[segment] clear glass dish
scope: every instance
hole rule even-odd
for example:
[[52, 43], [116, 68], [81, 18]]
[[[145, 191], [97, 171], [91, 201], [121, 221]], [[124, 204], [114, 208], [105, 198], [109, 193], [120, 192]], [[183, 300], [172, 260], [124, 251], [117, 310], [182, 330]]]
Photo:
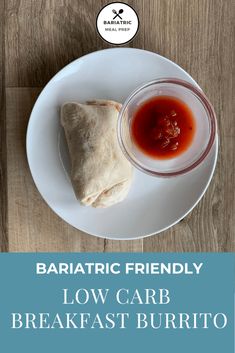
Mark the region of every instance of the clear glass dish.
[[[118, 138], [120, 146], [124, 154], [134, 166], [144, 172], [154, 176], [163, 177], [173, 177], [190, 171], [202, 163], [209, 152], [214, 142], [216, 134], [216, 118], [214, 110], [211, 104], [201, 89], [185, 81], [174, 78], [162, 78], [164, 79], [155, 80], [147, 83], [135, 90], [126, 100], [119, 114], [118, 125]], [[133, 117], [137, 109], [146, 101], [157, 96], [171, 96], [179, 99], [187, 104], [191, 110], [194, 116], [196, 125], [195, 135], [192, 143], [186, 151], [175, 158], [167, 159], [156, 159], [150, 157], [140, 150], [134, 141], [131, 135], [131, 125]]]

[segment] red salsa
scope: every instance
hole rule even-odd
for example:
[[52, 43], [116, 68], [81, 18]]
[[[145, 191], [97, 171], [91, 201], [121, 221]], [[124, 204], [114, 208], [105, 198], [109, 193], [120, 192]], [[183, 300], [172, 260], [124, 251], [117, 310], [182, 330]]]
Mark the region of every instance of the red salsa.
[[176, 157], [188, 149], [192, 142], [195, 132], [195, 120], [192, 112], [188, 106], [182, 101], [176, 98], [168, 96], [158, 96], [153, 98], [152, 98], [141, 105], [135, 113], [131, 124], [132, 137], [135, 143], [144, 153], [153, 158], [158, 159], [168, 159]]

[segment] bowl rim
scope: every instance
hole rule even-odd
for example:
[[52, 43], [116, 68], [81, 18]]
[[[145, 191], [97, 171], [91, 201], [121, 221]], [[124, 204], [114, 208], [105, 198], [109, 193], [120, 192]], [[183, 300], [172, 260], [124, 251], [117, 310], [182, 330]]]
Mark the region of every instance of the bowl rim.
[[[216, 115], [213, 107], [209, 100], [200, 87], [198, 88], [194, 85], [184, 80], [176, 78], [171, 77], [166, 77], [164, 78], [156, 79], [149, 81], [138, 87], [127, 97], [119, 113], [118, 117], [117, 130], [117, 134], [119, 145], [123, 153], [128, 160], [138, 169], [143, 172], [152, 176], [161, 177], [171, 177], [184, 174], [191, 171], [199, 165], [206, 157], [210, 151], [214, 143], [215, 139], [217, 126], [216, 119]], [[135, 95], [145, 88], [155, 84], [162, 84], [166, 83], [178, 85], [188, 89], [197, 97], [202, 104], [207, 114], [208, 119], [210, 122], [210, 135], [209, 140], [206, 147], [203, 152], [195, 162], [184, 168], [177, 171], [165, 172], [161, 172], [155, 171], [147, 167], [140, 163], [138, 163], [132, 158], [127, 149], [123, 141], [122, 136], [122, 124], [124, 112], [132, 99], [133, 99]]]

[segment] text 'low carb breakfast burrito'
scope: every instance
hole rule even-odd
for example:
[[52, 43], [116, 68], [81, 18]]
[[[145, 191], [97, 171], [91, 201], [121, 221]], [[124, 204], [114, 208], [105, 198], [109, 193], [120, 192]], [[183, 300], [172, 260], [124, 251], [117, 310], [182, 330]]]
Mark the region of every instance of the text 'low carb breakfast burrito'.
[[64, 128], [71, 162], [71, 180], [76, 196], [83, 205], [90, 205], [94, 207], [108, 207], [123, 200], [126, 196], [129, 190], [132, 179], [132, 167], [123, 154], [119, 146], [117, 136], [117, 123], [118, 113], [121, 107], [119, 103], [113, 101], [103, 100], [90, 101], [85, 104], [75, 103], [65, 103], [61, 109], [61, 123]]

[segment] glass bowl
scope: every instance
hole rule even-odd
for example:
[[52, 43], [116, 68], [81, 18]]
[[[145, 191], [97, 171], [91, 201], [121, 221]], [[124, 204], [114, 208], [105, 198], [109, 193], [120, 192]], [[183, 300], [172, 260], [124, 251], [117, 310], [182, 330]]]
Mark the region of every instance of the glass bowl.
[[[216, 119], [214, 110], [211, 104], [203, 92], [195, 86], [185, 81], [174, 78], [162, 78], [164, 79], [155, 80], [147, 83], [137, 89], [128, 97], [123, 105], [118, 117], [118, 138], [120, 146], [124, 154], [133, 165], [142, 171], [153, 176], [164, 177], [171, 177], [186, 173], [192, 170], [200, 164], [205, 158], [209, 152], [214, 142], [216, 133]], [[137, 146], [132, 137], [131, 126], [133, 117], [135, 113], [143, 103], [156, 96], [167, 96], [174, 97], [184, 102], [191, 110], [194, 116], [196, 128], [194, 137], [192, 142], [186, 151], [174, 158], [168, 159], [160, 159], [149, 157]]]

